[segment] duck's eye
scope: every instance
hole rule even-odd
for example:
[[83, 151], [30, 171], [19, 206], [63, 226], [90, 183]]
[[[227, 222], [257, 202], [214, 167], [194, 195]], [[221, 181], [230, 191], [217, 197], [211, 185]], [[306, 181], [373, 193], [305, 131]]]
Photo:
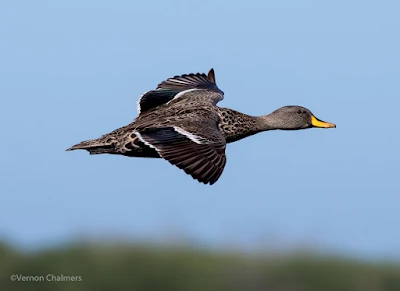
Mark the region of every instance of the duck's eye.
[[301, 114], [302, 113], [300, 109], [298, 111], [297, 109], [297, 114]]

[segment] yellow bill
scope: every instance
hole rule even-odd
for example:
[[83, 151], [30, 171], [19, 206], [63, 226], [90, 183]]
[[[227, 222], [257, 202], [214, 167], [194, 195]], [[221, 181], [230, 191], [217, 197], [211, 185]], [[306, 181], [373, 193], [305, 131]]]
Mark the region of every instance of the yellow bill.
[[318, 119], [314, 116], [312, 114], [311, 118], [311, 122], [314, 127], [325, 128], [336, 128], [336, 125], [332, 123], [328, 122], [325, 122]]

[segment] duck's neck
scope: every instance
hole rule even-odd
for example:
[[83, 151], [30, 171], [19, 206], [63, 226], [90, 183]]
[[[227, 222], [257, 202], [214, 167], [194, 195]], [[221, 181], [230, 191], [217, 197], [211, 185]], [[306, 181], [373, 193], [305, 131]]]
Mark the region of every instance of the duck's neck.
[[269, 114], [257, 117], [256, 118], [259, 122], [259, 124], [261, 131], [273, 130], [280, 129], [285, 129], [282, 124], [280, 120], [274, 117], [273, 113]]
[[246, 137], [260, 132], [269, 130], [278, 129], [279, 127], [275, 120], [269, 115], [259, 116], [252, 116], [238, 112], [234, 110], [224, 108], [220, 108], [219, 113], [222, 121], [219, 126], [220, 130], [224, 135], [228, 143], [236, 141]]

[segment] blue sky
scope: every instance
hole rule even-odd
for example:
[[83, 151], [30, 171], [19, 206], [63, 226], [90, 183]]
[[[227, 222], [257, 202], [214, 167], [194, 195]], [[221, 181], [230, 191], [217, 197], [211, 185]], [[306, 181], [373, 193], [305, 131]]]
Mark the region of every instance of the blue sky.
[[[213, 247], [235, 246], [249, 251], [256, 246], [314, 245], [333, 251], [365, 257], [400, 257], [400, 234], [398, 230], [400, 197], [399, 174], [399, 85], [400, 74], [399, 3], [394, 1], [174, 1], [154, 1], [6, 1], [0, 4], [0, 120], [2, 135], [0, 146], [0, 237], [24, 248], [55, 245], [81, 237], [123, 237], [161, 242], [176, 235], [192, 242]], [[226, 94], [220, 105], [254, 115], [266, 114], [284, 105], [301, 105], [307, 107], [320, 119], [336, 123], [338, 128], [330, 130], [315, 129], [289, 132], [266, 132], [227, 146], [227, 165], [221, 178], [213, 187], [202, 185], [165, 161], [102, 155], [91, 156], [84, 152], [64, 152], [66, 148], [80, 141], [98, 137], [130, 122], [136, 117], [136, 103], [139, 96], [165, 79], [178, 74], [208, 71], [212, 66], [215, 70], [218, 85]]]

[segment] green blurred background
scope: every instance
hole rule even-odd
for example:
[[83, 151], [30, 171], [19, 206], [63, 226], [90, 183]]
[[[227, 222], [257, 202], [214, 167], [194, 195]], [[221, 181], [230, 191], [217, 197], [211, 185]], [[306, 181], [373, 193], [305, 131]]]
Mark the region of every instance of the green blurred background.
[[[188, 290], [206, 290], [210, 291], [237, 290], [314, 291], [365, 291], [400, 290], [400, 265], [393, 263], [364, 261], [317, 254], [310, 252], [293, 252], [289, 254], [243, 253], [232, 251], [212, 251], [180, 245], [160, 246], [149, 244], [124, 243], [108, 244], [79, 243], [40, 251], [20, 252], [5, 244], [0, 246], [0, 290], [169, 290], [173, 291]], [[11, 279], [12, 275], [33, 276], [24, 278]]]

